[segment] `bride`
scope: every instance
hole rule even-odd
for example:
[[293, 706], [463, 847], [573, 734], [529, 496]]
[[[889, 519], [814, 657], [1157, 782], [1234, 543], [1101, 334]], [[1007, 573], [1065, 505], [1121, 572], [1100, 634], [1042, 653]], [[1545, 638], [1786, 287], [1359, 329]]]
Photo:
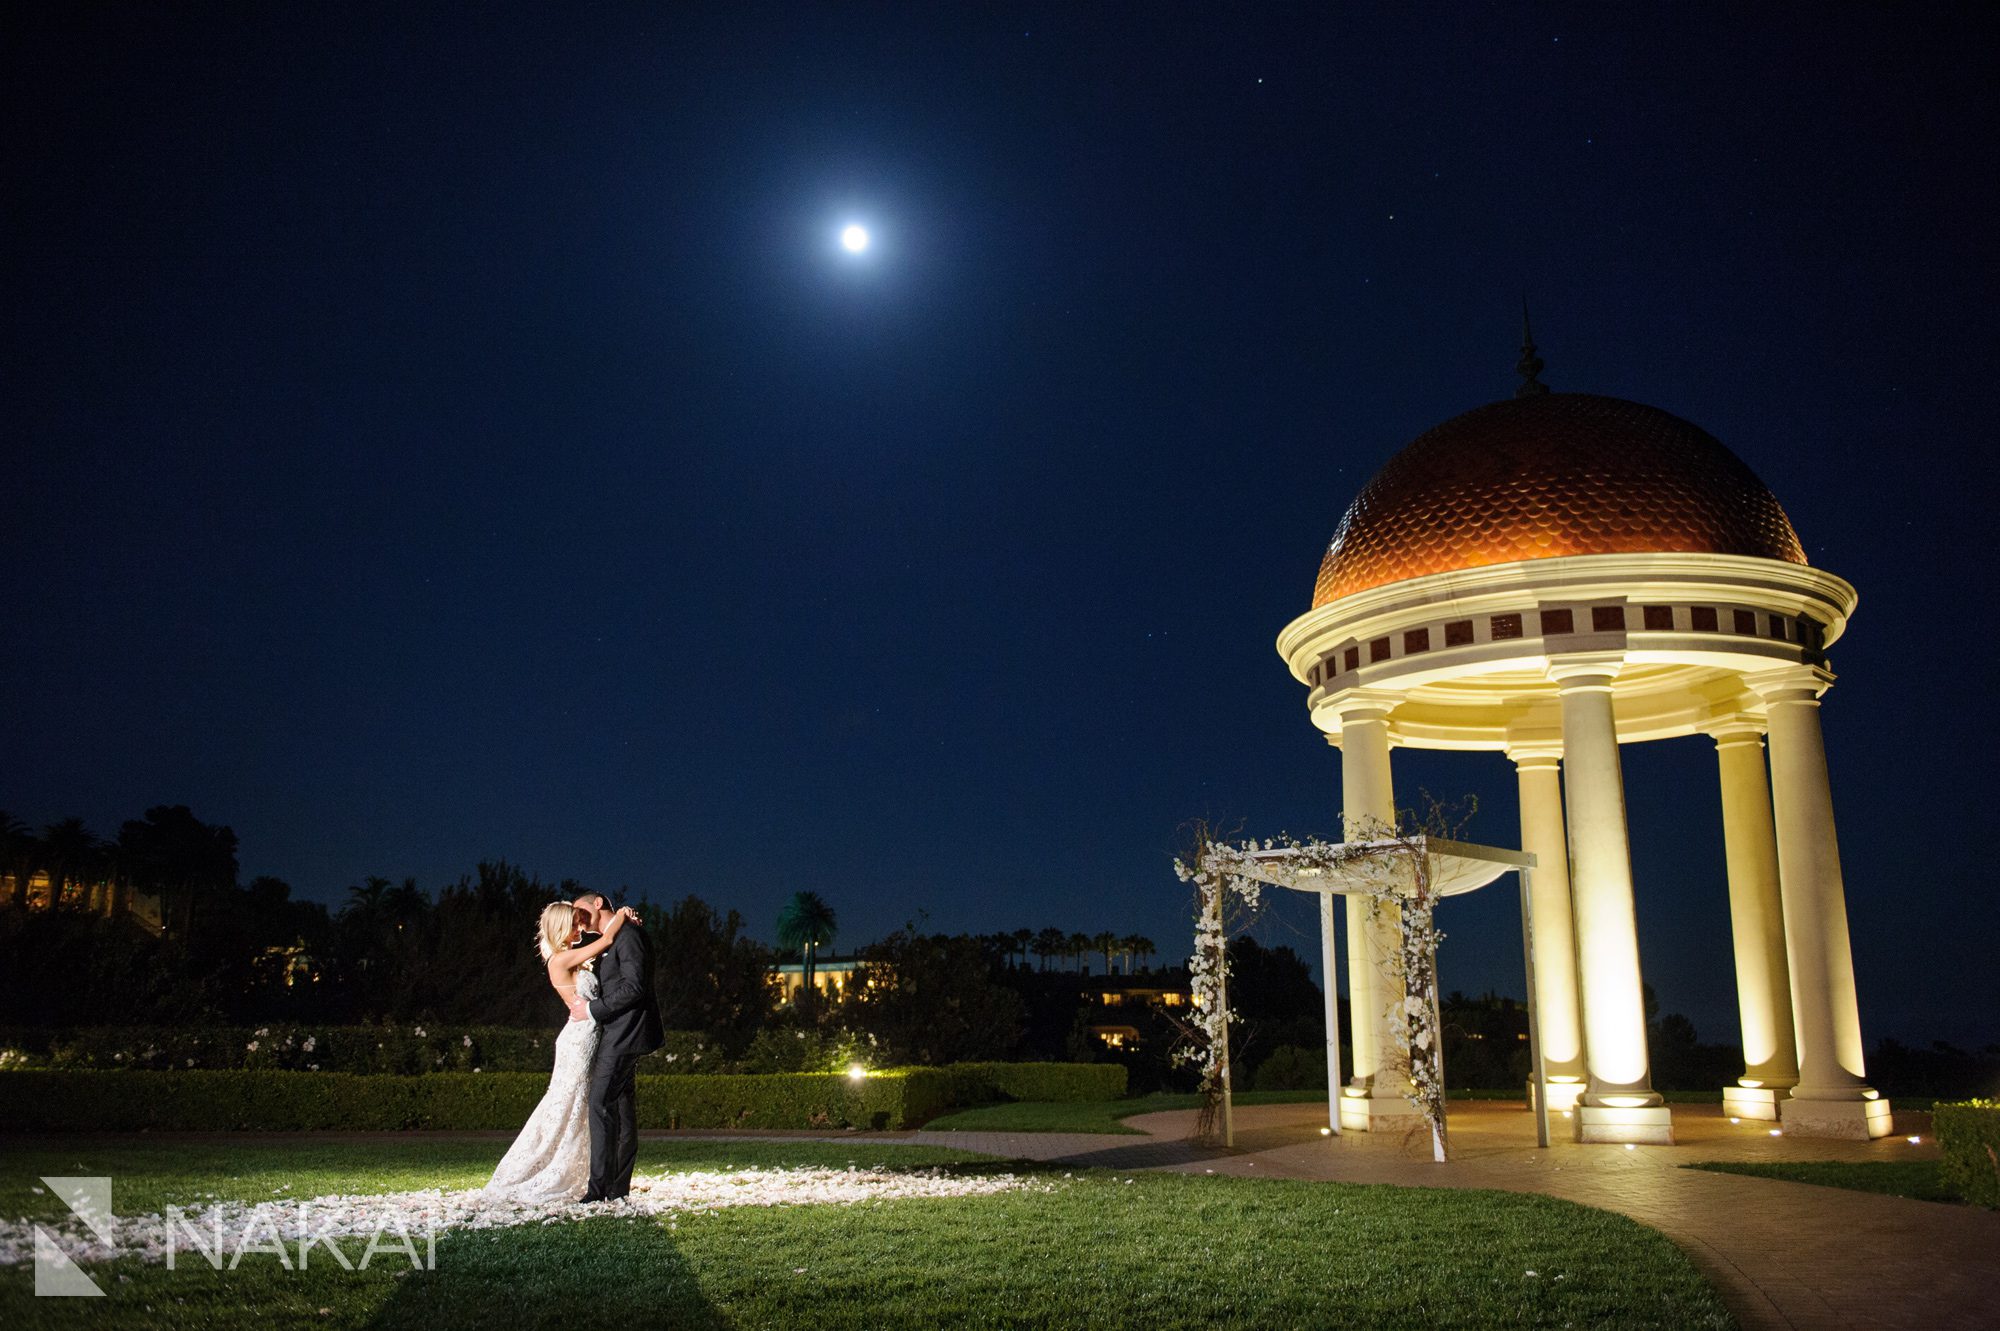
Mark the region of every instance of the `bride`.
[[[529, 1203], [574, 1200], [582, 1196], [589, 1178], [590, 1140], [587, 1094], [592, 1061], [598, 1038], [597, 1022], [587, 1015], [570, 1019], [556, 1039], [554, 1067], [548, 1089], [483, 1190], [489, 1196]], [[551, 903], [543, 910], [536, 933], [536, 949], [546, 963], [549, 982], [566, 1006], [579, 997], [586, 1003], [597, 996], [597, 977], [584, 966], [609, 947], [634, 912], [627, 907], [614, 914], [597, 940], [579, 946], [586, 913], [567, 901]]]

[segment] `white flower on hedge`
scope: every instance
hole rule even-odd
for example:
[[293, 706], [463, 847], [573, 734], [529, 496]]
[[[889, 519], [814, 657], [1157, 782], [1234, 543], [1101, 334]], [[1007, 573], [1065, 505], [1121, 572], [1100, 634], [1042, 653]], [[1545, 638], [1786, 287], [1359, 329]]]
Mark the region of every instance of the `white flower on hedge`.
[[268, 1028], [258, 1028], [255, 1033], [259, 1038], [269, 1036]]
[[669, 1052], [664, 1055], [664, 1061], [670, 1063], [676, 1060], [677, 1056], [676, 1054]]
[[303, 1042], [301, 1046], [302, 1052], [309, 1054], [315, 1051], [316, 1045], [316, 1037], [308, 1036]]
[[462, 1036], [462, 1047], [471, 1048], [472, 1042], [469, 1035]]
[[313, 1071], [319, 1070], [319, 1064], [313, 1063], [308, 1065], [308, 1070]]
[[422, 1026], [416, 1026], [414, 1029], [414, 1035], [418, 1038], [426, 1038], [426, 1033]]
[[259, 1041], [253, 1040], [246, 1045], [247, 1051], [254, 1052], [259, 1048]]
[[195, 1060], [191, 1057], [186, 1060], [185, 1066], [191, 1068], [194, 1066]]

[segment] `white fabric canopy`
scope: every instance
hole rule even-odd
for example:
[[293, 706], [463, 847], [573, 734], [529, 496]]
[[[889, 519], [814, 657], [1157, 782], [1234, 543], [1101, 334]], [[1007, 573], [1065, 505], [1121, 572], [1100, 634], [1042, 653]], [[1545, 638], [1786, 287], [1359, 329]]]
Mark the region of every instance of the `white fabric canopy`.
[[1466, 893], [1490, 884], [1508, 871], [1535, 865], [1532, 854], [1421, 836], [1408, 839], [1345, 843], [1336, 849], [1360, 853], [1333, 871], [1316, 864], [1300, 866], [1298, 852], [1287, 847], [1255, 852], [1241, 872], [1246, 877], [1292, 890], [1343, 895], [1367, 893], [1390, 881], [1408, 885], [1414, 881], [1413, 855], [1425, 856], [1432, 892], [1439, 897]]

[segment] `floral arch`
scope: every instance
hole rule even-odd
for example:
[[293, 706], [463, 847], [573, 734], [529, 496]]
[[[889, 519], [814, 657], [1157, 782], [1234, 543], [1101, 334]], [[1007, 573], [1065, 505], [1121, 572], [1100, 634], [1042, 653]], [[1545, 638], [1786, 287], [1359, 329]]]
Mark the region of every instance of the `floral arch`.
[[[1255, 908], [1262, 887], [1271, 886], [1318, 895], [1325, 985], [1330, 1135], [1341, 1133], [1337, 960], [1334, 901], [1336, 897], [1363, 897], [1371, 914], [1393, 912], [1400, 922], [1401, 952], [1385, 959], [1388, 1004], [1398, 1005], [1407, 1034], [1409, 1099], [1431, 1133], [1434, 1160], [1446, 1159], [1447, 1141], [1436, 963], [1440, 935], [1435, 926], [1435, 908], [1442, 898], [1474, 891], [1513, 871], [1520, 887], [1531, 1066], [1537, 1087], [1545, 1082], [1535, 990], [1531, 878], [1536, 855], [1420, 834], [1402, 835], [1373, 823], [1342, 843], [1284, 838], [1229, 843], [1203, 838], [1188, 860], [1176, 860], [1176, 870], [1199, 894], [1194, 953], [1189, 965], [1195, 1009], [1192, 1055], [1202, 1067], [1203, 1112], [1198, 1131], [1233, 1145], [1232, 1088], [1226, 1032], [1232, 1019], [1228, 1004], [1225, 905], [1232, 895]], [[1547, 1096], [1534, 1096], [1538, 1146], [1549, 1146]]]

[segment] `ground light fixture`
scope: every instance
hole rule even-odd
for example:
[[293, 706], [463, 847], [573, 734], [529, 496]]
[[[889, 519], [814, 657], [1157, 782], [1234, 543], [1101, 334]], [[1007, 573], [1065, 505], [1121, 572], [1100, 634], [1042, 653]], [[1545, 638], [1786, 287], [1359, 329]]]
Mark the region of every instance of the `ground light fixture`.
[[847, 1074], [850, 1079], [857, 1082], [864, 1080], [867, 1074], [866, 1068], [861, 1063], [852, 1063], [847, 1070]]

